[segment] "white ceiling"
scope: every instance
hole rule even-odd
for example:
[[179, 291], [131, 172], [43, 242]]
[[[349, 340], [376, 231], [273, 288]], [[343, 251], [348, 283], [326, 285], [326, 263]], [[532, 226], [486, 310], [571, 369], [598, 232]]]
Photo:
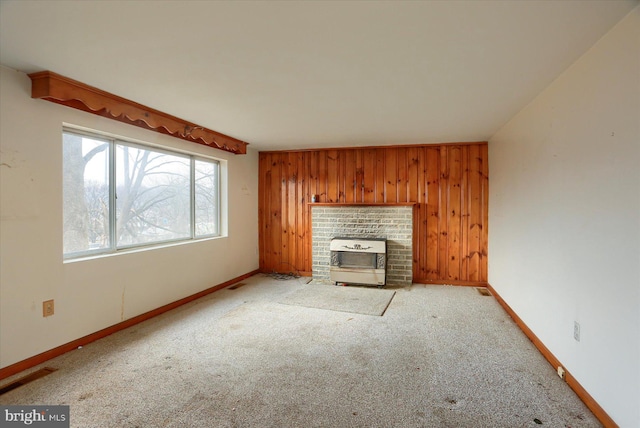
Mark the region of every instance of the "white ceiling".
[[295, 2], [131, 1], [1, 1], [0, 6], [0, 64], [29, 73], [47, 69], [248, 142], [259, 150], [445, 142], [485, 141], [639, 3], [635, 0], [567, 1]]

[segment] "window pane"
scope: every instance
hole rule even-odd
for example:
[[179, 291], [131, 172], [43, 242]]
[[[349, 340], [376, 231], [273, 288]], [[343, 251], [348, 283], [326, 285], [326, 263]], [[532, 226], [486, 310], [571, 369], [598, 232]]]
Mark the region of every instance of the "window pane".
[[109, 248], [109, 165], [109, 142], [97, 139], [69, 133], [63, 133], [63, 250], [65, 255], [102, 249]]
[[186, 238], [190, 238], [190, 159], [186, 157], [124, 145], [116, 145], [116, 235], [118, 247]]
[[219, 166], [217, 162], [195, 160], [195, 231], [196, 237], [219, 234], [219, 230], [218, 226], [219, 222], [218, 217], [219, 213], [218, 184], [218, 175]]

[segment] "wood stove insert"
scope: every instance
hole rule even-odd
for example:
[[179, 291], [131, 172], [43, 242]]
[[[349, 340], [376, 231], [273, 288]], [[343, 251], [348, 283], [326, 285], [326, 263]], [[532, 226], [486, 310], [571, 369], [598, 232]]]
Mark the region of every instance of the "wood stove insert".
[[336, 237], [331, 240], [330, 247], [331, 254], [330, 269], [330, 279], [336, 283], [342, 282], [346, 283], [376, 285], [380, 288], [386, 284], [386, 238], [362, 238]]

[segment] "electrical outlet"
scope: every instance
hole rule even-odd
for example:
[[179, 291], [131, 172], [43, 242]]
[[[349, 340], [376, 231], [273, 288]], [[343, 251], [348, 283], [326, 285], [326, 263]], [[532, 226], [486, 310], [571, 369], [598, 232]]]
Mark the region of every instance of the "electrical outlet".
[[562, 366], [558, 366], [557, 368], [557, 372], [558, 376], [562, 379], [565, 379], [565, 371]]
[[573, 335], [575, 340], [579, 342], [580, 340], [580, 324], [576, 321], [574, 321], [574, 331]]
[[52, 299], [53, 300], [44, 301], [43, 304], [43, 317], [46, 317], [54, 315], [54, 300]]

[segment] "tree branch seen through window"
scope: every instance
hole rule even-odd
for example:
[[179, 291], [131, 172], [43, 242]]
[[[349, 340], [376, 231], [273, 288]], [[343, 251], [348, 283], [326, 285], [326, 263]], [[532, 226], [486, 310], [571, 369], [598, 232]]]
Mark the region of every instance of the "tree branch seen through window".
[[67, 258], [96, 253], [111, 252], [121, 248], [209, 236], [219, 235], [219, 162], [135, 145], [117, 140], [66, 131], [63, 134], [64, 254]]

